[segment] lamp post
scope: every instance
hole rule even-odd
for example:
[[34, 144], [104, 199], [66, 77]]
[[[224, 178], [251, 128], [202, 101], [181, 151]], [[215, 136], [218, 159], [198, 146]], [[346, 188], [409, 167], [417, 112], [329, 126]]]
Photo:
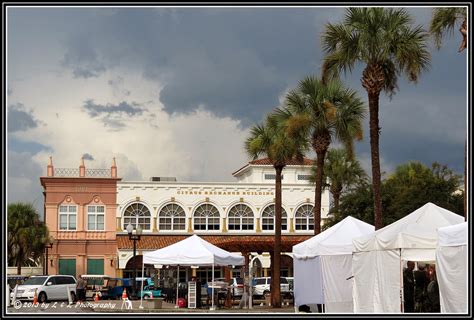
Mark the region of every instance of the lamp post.
[[45, 251], [45, 262], [43, 268], [44, 274], [47, 275], [48, 273], [48, 262], [49, 264], [48, 257], [48, 249], [51, 249], [53, 246], [53, 238], [49, 238], [48, 243], [44, 245]]
[[139, 226], [135, 229], [135, 233], [133, 233], [134, 229], [134, 227], [129, 223], [126, 228], [128, 235], [130, 240], [133, 240], [133, 261], [134, 261], [133, 265], [134, 269], [133, 278], [133, 293], [136, 297], [137, 290], [136, 285], [136, 276], [137, 272], [136, 261], [136, 242], [140, 240], [141, 235], [142, 231], [141, 227]]

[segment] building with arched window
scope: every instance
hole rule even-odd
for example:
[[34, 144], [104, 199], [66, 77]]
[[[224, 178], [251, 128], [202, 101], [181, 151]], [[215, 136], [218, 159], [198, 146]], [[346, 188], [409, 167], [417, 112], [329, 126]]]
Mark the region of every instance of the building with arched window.
[[[134, 264], [141, 265], [141, 258], [144, 253], [162, 248], [195, 234], [228, 251], [242, 253], [248, 263], [253, 257], [258, 275], [264, 276], [268, 275], [273, 250], [275, 210], [275, 171], [268, 159], [261, 159], [250, 162], [232, 174], [237, 181], [224, 183], [202, 182], [180, 182], [175, 179], [152, 178], [148, 181], [123, 181], [116, 176], [117, 170], [115, 163], [110, 171], [111, 176], [106, 178], [84, 176], [80, 178], [51, 176], [41, 178], [45, 190], [47, 223], [57, 243], [49, 253], [53, 260], [51, 271], [73, 271], [54, 265], [63, 264], [65, 259], [76, 259], [76, 273], [91, 273], [89, 266], [101, 265], [100, 261], [89, 263], [89, 259], [102, 259], [102, 266], [98, 269], [110, 275], [131, 277]], [[312, 210], [314, 206], [314, 185], [309, 183], [312, 161], [289, 163], [283, 171], [282, 190], [282, 253], [286, 253], [288, 265], [282, 265], [282, 275], [292, 276], [291, 250], [292, 246], [314, 235], [314, 219]], [[129, 224], [142, 229], [142, 235], [137, 244], [137, 256], [133, 260], [133, 241], [129, 240], [126, 229]], [[114, 197], [105, 199], [105, 194], [90, 192], [89, 181], [93, 184], [100, 181], [114, 190]], [[210, 271], [204, 268], [181, 270], [184, 281], [193, 274], [207, 279]], [[329, 191], [323, 190], [321, 215], [323, 224], [329, 211]], [[73, 258], [72, 247], [80, 243], [85, 240], [85, 249]], [[92, 249], [94, 241], [107, 247], [100, 256]], [[71, 197], [68, 203], [55, 200], [60, 198], [59, 193], [64, 197]], [[68, 180], [68, 189], [59, 191], [62, 185]], [[110, 245], [103, 241], [110, 238]], [[50, 201], [53, 192], [55, 201]], [[84, 198], [90, 197], [91, 201], [87, 202]], [[83, 198], [78, 199], [78, 191]], [[153, 269], [160, 266], [147, 266]]]

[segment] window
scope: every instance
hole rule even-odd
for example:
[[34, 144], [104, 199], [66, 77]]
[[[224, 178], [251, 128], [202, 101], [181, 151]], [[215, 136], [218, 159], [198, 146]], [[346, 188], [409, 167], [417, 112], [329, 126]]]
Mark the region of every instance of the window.
[[99, 205], [101, 206], [97, 206], [92, 205], [88, 206], [87, 205], [88, 221], [88, 230], [105, 230], [104, 224], [105, 212], [105, 206]]
[[231, 208], [229, 212], [228, 219], [228, 230], [253, 230], [254, 226], [254, 216], [252, 210], [247, 205], [243, 204], [239, 204]]
[[314, 230], [314, 219], [312, 209], [313, 211], [313, 206], [311, 205], [306, 205], [308, 204], [301, 206], [297, 211], [295, 215], [295, 229], [298, 230]]
[[159, 214], [159, 230], [185, 230], [186, 223], [186, 219], [184, 209], [180, 206], [176, 204], [168, 204], [162, 208]]
[[[265, 174], [265, 180], [275, 180], [276, 178], [276, 174]], [[281, 175], [281, 179], [283, 180], [284, 179], [284, 175]]]
[[76, 230], [76, 228], [77, 206], [73, 205], [60, 205], [59, 208], [59, 229], [62, 230]]
[[102, 275], [104, 274], [104, 259], [87, 259], [87, 274], [91, 275], [95, 274]]
[[75, 277], [76, 275], [76, 259], [59, 259], [58, 263], [59, 265], [59, 274], [64, 275], [71, 275]]
[[[270, 205], [266, 207], [262, 213], [262, 230], [274, 230], [275, 212], [275, 205]], [[281, 223], [281, 230], [287, 230], [287, 214], [284, 208], [282, 206]]]
[[311, 176], [312, 175], [298, 175], [297, 178], [299, 180], [305, 180], [309, 181]]
[[129, 223], [136, 229], [139, 225], [142, 230], [151, 230], [151, 216], [150, 212], [147, 207], [140, 203], [133, 203], [127, 207], [124, 213], [124, 230]]
[[194, 230], [220, 230], [220, 216], [217, 208], [210, 204], [203, 204], [196, 209], [194, 215]]

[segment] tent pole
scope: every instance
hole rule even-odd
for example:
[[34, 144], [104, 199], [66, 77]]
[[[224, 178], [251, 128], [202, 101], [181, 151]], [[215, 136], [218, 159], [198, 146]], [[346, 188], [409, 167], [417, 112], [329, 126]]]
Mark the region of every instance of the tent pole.
[[179, 281], [179, 265], [177, 265], [177, 280], [176, 295], [176, 303], [175, 308], [179, 308], [178, 301], [178, 295], [179, 291], [178, 293]]
[[143, 309], [143, 287], [145, 279], [144, 278], [144, 259], [142, 259], [142, 276], [143, 278], [141, 282], [141, 292], [140, 296], [141, 296], [140, 300], [140, 304], [139, 309]]
[[400, 277], [401, 283], [400, 281], [401, 287], [400, 291], [401, 303], [401, 313], [404, 313], [404, 292], [403, 275], [403, 265], [402, 261], [401, 248], [400, 249]]
[[214, 262], [212, 265], [212, 279], [211, 296], [211, 302], [212, 300], [211, 310], [215, 310], [214, 305]]

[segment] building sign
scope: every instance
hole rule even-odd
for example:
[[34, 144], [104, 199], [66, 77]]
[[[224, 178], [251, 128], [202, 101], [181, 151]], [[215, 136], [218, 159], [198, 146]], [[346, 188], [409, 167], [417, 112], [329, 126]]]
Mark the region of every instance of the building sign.
[[177, 193], [179, 195], [238, 195], [236, 196], [245, 195], [260, 195], [258, 196], [266, 195], [273, 196], [275, 192], [263, 191], [184, 191], [178, 190]]

